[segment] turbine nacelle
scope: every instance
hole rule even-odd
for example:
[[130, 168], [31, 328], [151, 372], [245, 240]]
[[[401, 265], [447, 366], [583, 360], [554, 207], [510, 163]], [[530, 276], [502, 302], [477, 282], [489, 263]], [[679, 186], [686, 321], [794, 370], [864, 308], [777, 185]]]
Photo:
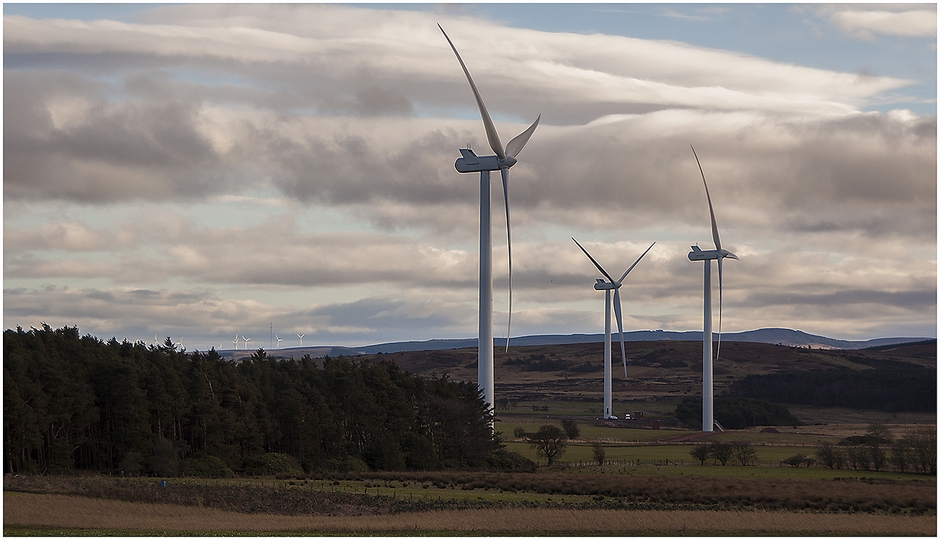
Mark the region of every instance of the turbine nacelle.
[[517, 161], [516, 157], [511, 156], [501, 159], [497, 156], [477, 156], [471, 149], [459, 149], [462, 157], [456, 160], [455, 165], [455, 169], [459, 172], [464, 173], [490, 171], [496, 171], [512, 167]]
[[615, 290], [620, 288], [621, 283], [612, 283], [602, 279], [597, 278], [594, 286], [595, 290]]
[[688, 255], [689, 261], [695, 261], [718, 260], [725, 258], [738, 259], [738, 257], [733, 253], [725, 249], [707, 250], [703, 250], [696, 246], [691, 246], [692, 251]]

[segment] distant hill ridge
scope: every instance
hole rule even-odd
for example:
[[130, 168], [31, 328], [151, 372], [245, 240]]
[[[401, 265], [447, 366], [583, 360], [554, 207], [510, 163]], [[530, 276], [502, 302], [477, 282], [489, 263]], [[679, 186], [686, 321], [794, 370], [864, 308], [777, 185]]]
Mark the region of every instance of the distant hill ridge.
[[[812, 334], [797, 330], [781, 328], [766, 328], [747, 331], [722, 334], [722, 341], [752, 342], [816, 348], [853, 350], [937, 339], [926, 337], [904, 337], [880, 338], [862, 341], [841, 340]], [[327, 355], [334, 357], [384, 353], [467, 348], [477, 346], [477, 338], [467, 338], [383, 343], [359, 347], [325, 346], [295, 347], [267, 351], [273, 355], [289, 351], [290, 355], [309, 354], [312, 358]], [[525, 346], [603, 342], [604, 334], [570, 334], [566, 335], [538, 335], [511, 337], [510, 345]], [[681, 332], [658, 330], [624, 331], [624, 340], [629, 341], [701, 341], [703, 332], [691, 331]], [[495, 346], [504, 346], [505, 338], [495, 338]], [[232, 356], [235, 351], [224, 351], [222, 356]], [[246, 351], [235, 356], [248, 356], [253, 351]], [[615, 336], [613, 340], [618, 341], [619, 337]]]

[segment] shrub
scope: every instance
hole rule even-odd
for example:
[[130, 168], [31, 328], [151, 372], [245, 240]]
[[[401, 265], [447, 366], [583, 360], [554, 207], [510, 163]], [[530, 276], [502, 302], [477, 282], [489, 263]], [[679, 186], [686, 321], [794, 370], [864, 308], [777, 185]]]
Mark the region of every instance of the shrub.
[[280, 453], [265, 453], [261, 459], [262, 464], [260, 472], [265, 475], [275, 476], [282, 475], [293, 477], [304, 477], [304, 472], [295, 458], [286, 454]]
[[808, 467], [814, 463], [814, 459], [805, 455], [801, 453], [799, 453], [783, 460], [781, 462], [792, 466], [798, 468], [804, 465]]
[[568, 438], [573, 440], [578, 438], [580, 435], [580, 429], [578, 425], [574, 420], [568, 419], [563, 419], [561, 422], [562, 429], [564, 430]]
[[340, 459], [336, 458], [329, 460], [327, 465], [329, 469], [339, 472], [368, 472], [370, 467], [362, 460], [352, 455], [348, 455], [344, 458]]
[[197, 457], [192, 457], [183, 461], [183, 474], [189, 476], [204, 478], [231, 478], [235, 476], [233, 471], [221, 460], [215, 456], [207, 455]]
[[523, 456], [519, 453], [515, 451], [508, 451], [504, 449], [500, 449], [488, 456], [487, 465], [492, 468], [496, 469], [519, 472], [534, 472], [538, 465], [530, 459]]
[[137, 476], [141, 473], [143, 457], [139, 453], [131, 451], [126, 453], [118, 465], [118, 469], [122, 475]]
[[598, 465], [603, 465], [605, 460], [606, 454], [606, 450], [600, 442], [595, 441], [592, 445], [592, 454], [595, 461]]

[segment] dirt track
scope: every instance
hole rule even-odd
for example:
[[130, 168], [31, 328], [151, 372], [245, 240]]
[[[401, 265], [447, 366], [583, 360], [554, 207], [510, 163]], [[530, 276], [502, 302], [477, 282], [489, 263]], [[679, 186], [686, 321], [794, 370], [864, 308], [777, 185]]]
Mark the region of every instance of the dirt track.
[[491, 509], [451, 510], [372, 516], [284, 516], [235, 513], [208, 508], [146, 503], [135, 503], [64, 495], [5, 492], [3, 503], [3, 526], [20, 526], [153, 531], [272, 532], [373, 534], [378, 533], [406, 534], [424, 531], [478, 533], [482, 535], [519, 534], [636, 533], [658, 535], [681, 532], [823, 535], [866, 535], [937, 536], [937, 516], [913, 516], [858, 514], [832, 514], [754, 511], [658, 511], [523, 509]]

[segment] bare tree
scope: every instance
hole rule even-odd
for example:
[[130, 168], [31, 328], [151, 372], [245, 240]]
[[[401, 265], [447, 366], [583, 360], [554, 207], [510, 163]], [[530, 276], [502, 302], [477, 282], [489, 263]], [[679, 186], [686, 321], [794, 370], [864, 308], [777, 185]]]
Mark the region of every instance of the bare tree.
[[707, 460], [711, 455], [710, 451], [710, 447], [705, 445], [695, 445], [690, 451], [690, 455], [696, 459], [700, 461], [701, 465], [704, 465]]
[[733, 447], [728, 443], [714, 442], [709, 445], [710, 455], [716, 459], [723, 467], [731, 459]]
[[732, 452], [735, 459], [743, 466], [747, 466], [753, 464], [757, 459], [757, 451], [751, 444], [749, 441], [737, 441], [732, 444]]
[[536, 433], [532, 434], [529, 438], [530, 446], [536, 450], [539, 455], [545, 457], [549, 466], [553, 464], [556, 458], [565, 452], [567, 444], [567, 437], [562, 429], [554, 425], [542, 425]]
[[831, 469], [840, 469], [844, 467], [847, 459], [845, 451], [836, 447], [831, 443], [826, 442], [821, 445], [821, 447], [816, 450], [816, 457], [823, 465]]

